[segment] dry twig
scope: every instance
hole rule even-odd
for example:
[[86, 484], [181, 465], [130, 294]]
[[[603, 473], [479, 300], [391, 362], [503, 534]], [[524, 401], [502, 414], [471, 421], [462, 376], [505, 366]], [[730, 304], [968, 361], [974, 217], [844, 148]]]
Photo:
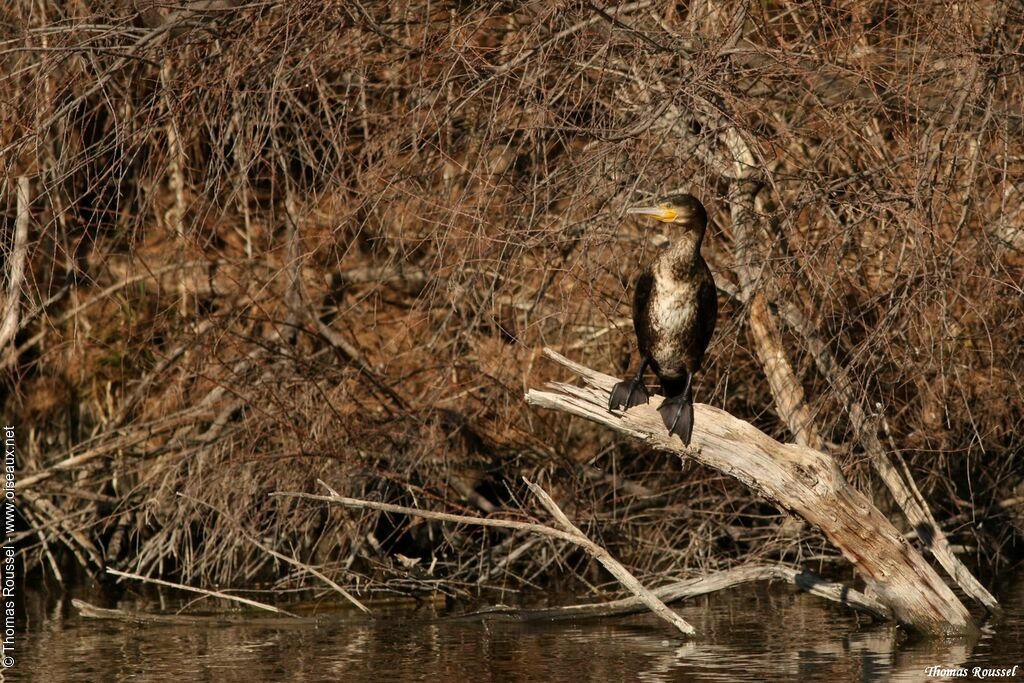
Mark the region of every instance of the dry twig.
[[571, 543], [580, 547], [597, 560], [642, 602], [658, 616], [668, 622], [685, 635], [695, 634], [694, 629], [648, 590], [605, 550], [588, 539], [585, 534], [572, 524], [547, 493], [528, 480], [527, 485], [564, 530], [560, 530], [547, 526], [538, 524], [451, 514], [355, 499], [341, 496], [331, 490], [324, 482], [320, 483], [331, 492], [328, 496], [298, 493], [279, 492], [272, 495], [292, 497], [336, 503], [349, 507], [377, 510], [415, 516], [447, 522], [528, 531]]

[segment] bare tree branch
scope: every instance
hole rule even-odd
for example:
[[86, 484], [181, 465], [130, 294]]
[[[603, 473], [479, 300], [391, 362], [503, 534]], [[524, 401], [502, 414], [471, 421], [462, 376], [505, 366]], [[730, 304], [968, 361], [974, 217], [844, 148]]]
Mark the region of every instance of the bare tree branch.
[[569, 361], [547, 348], [545, 354], [580, 375], [587, 387], [551, 382], [549, 391], [529, 390], [526, 400], [533, 405], [558, 410], [588, 419], [645, 442], [650, 447], [693, 459], [737, 479], [769, 501], [796, 514], [821, 530], [860, 571], [868, 586], [899, 620], [925, 632], [953, 634], [974, 631], [970, 615], [949, 587], [865, 496], [850, 486], [833, 460], [827, 455], [804, 446], [780, 444], [749, 424], [715, 408], [698, 403], [695, 408], [694, 448], [687, 448], [666, 433], [656, 408], [659, 401], [618, 414], [607, 411], [609, 392], [617, 380]]

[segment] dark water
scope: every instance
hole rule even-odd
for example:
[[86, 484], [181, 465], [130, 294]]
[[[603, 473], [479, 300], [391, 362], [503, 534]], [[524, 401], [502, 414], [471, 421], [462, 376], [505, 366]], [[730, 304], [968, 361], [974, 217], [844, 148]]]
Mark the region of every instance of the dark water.
[[247, 623], [170, 625], [81, 618], [66, 598], [29, 592], [15, 669], [5, 672], [5, 680], [72, 681], [199, 681], [255, 683], [265, 681], [348, 681], [382, 683], [386, 681], [605, 681], [912, 681], [948, 679], [926, 675], [930, 666], [1003, 668], [1021, 664], [1017, 677], [987, 680], [1024, 680], [1024, 580], [1000, 592], [1007, 615], [1002, 623], [986, 626], [978, 643], [902, 642], [892, 625], [861, 623], [848, 611], [781, 586], [744, 587], [685, 604], [679, 610], [701, 635], [694, 641], [683, 641], [657, 619], [645, 616], [570, 623], [524, 624], [504, 622], [468, 623], [437, 620], [436, 613], [392, 608], [373, 619], [342, 611], [321, 615], [316, 624], [268, 625], [260, 614]]

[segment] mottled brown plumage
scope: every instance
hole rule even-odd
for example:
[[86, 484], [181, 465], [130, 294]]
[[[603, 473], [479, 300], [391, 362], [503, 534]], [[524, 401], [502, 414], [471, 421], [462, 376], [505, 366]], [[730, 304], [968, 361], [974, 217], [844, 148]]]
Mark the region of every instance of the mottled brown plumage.
[[633, 320], [641, 358], [640, 368], [634, 378], [615, 384], [609, 403], [609, 410], [626, 409], [650, 400], [642, 379], [645, 369], [650, 366], [659, 378], [666, 399], [658, 409], [670, 433], [678, 434], [685, 444], [689, 445], [693, 426], [692, 375], [700, 369], [705, 351], [713, 333], [717, 317], [716, 287], [710, 270], [699, 252], [708, 221], [704, 206], [692, 195], [682, 194], [663, 198], [656, 206], [630, 209], [630, 213], [645, 215], [679, 227], [670, 244], [637, 279], [633, 298]]

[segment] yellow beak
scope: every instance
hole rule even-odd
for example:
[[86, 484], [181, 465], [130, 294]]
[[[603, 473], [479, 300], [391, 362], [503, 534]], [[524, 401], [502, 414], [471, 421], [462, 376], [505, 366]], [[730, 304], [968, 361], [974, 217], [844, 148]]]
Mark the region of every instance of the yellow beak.
[[678, 216], [678, 212], [675, 210], [666, 206], [654, 206], [650, 207], [635, 207], [627, 209], [627, 213], [632, 214], [650, 216], [662, 222], [671, 222]]

